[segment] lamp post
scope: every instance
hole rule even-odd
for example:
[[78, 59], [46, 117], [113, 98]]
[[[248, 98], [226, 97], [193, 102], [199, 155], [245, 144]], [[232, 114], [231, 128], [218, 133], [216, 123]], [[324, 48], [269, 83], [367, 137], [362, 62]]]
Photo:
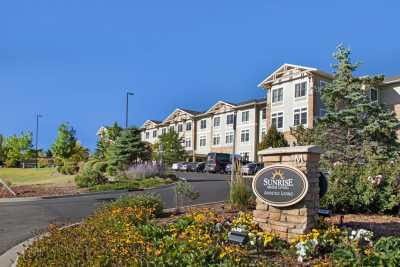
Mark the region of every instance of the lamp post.
[[231, 172], [231, 186], [232, 186], [234, 178], [234, 173], [236, 170], [236, 162], [235, 155], [236, 137], [236, 118], [237, 120], [236, 111], [233, 116], [233, 140], [232, 155]]
[[128, 128], [128, 119], [129, 113], [128, 115], [129, 109], [129, 96], [131, 96], [135, 94], [131, 92], [127, 92], [126, 95], [126, 112], [125, 116], [126, 114], [125, 128]]
[[36, 160], [36, 168], [38, 168], [38, 145], [39, 129], [39, 118], [40, 118], [44, 117], [40, 114], [37, 114], [36, 117], [36, 133], [35, 144]]

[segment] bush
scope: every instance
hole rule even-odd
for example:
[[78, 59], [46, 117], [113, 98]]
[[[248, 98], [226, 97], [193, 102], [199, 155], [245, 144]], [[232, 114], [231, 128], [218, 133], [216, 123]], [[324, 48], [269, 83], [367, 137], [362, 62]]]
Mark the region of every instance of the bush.
[[138, 164], [131, 167], [126, 171], [126, 175], [128, 179], [140, 179], [158, 176], [159, 177], [163, 177], [165, 174], [165, 170], [161, 165], [145, 164]]
[[163, 205], [160, 197], [156, 195], [147, 193], [142, 193], [132, 196], [124, 196], [117, 200], [104, 206], [105, 209], [121, 208], [125, 207], [150, 209], [154, 210], [155, 217], [156, 216], [162, 215]]
[[105, 171], [107, 165], [105, 162], [101, 162], [96, 160], [92, 160], [85, 163], [78, 174], [75, 178], [75, 181], [78, 187], [88, 187], [93, 186], [107, 182], [108, 179], [106, 178], [104, 174], [104, 169]]
[[327, 194], [321, 200], [321, 205], [338, 212], [395, 212], [399, 209], [400, 201], [400, 168], [398, 163], [371, 163], [363, 165], [339, 165], [334, 167], [329, 178], [329, 186]]
[[160, 178], [157, 177], [153, 178], [140, 179], [132, 180], [126, 180], [113, 182], [109, 182], [102, 184], [98, 184], [90, 187], [89, 190], [92, 191], [96, 192], [101, 191], [122, 190], [131, 189], [143, 189], [161, 186], [162, 185], [169, 184], [173, 181], [172, 180], [167, 178]]
[[[247, 185], [244, 179], [240, 173], [241, 172], [236, 172], [234, 181], [231, 183], [230, 187], [229, 198], [229, 202], [236, 207], [241, 210], [244, 210], [249, 208], [254, 200], [254, 196], [251, 189], [249, 185]], [[238, 166], [234, 169], [239, 170], [240, 170], [240, 164], [238, 164]]]
[[57, 171], [62, 174], [69, 175], [73, 175], [79, 172], [79, 167], [78, 162], [71, 161], [69, 160], [65, 160], [63, 165], [57, 167]]

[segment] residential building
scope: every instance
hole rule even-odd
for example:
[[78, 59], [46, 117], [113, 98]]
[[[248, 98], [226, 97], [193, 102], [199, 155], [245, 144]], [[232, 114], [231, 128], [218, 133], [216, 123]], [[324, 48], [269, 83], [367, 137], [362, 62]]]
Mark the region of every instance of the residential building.
[[[143, 125], [142, 139], [152, 144], [156, 142], [159, 135], [171, 130], [177, 131], [191, 160], [204, 160], [209, 152], [232, 153], [235, 142], [234, 152], [251, 161], [257, 161], [258, 145], [271, 126], [273, 126], [283, 133], [290, 144], [294, 143], [294, 137], [290, 135], [290, 128], [300, 125], [312, 128], [319, 117], [324, 116], [325, 112], [319, 93], [324, 86], [333, 79], [333, 75], [315, 68], [289, 64], [283, 64], [258, 85], [266, 91], [266, 98], [245, 101], [238, 103], [233, 103], [221, 100], [204, 112], [195, 111], [178, 108], [167, 117], [164, 121], [148, 120]], [[379, 88], [370, 89], [371, 101], [378, 101], [392, 109], [400, 120], [400, 76], [385, 78]], [[236, 131], [233, 130], [236, 117]]]

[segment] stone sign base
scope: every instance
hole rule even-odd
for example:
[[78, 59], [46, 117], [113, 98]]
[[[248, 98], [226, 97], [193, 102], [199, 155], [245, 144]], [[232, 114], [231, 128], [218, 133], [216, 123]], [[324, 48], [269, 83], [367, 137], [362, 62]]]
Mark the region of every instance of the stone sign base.
[[289, 241], [296, 238], [300, 235], [307, 233], [314, 227], [318, 219], [319, 203], [319, 163], [321, 151], [319, 147], [315, 146], [295, 146], [297, 147], [275, 148], [270, 148], [259, 152], [260, 160], [264, 163], [265, 167], [277, 164], [288, 165], [299, 169], [307, 176], [309, 187], [307, 194], [300, 202], [288, 207], [275, 207], [267, 204], [258, 198], [256, 208], [253, 212], [254, 222], [258, 224], [264, 230], [278, 234], [281, 238]]

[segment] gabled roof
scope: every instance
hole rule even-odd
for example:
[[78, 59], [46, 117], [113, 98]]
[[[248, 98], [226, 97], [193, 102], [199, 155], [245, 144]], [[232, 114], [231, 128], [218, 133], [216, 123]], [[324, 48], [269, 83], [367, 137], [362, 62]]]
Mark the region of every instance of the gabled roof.
[[191, 117], [195, 116], [196, 115], [202, 113], [200, 112], [185, 109], [177, 108], [176, 108], [173, 112], [164, 119], [163, 122], [164, 123], [173, 118], [176, 114], [177, 113], [182, 112], [180, 113], [184, 113], [190, 116]]
[[290, 64], [286, 63], [282, 65], [260, 83], [259, 82], [258, 87], [264, 87], [264, 89], [267, 85], [271, 85], [275, 82], [280, 80], [280, 79], [288, 77], [292, 75], [298, 74], [306, 74], [311, 72], [319, 74], [323, 76], [333, 77], [332, 76], [332, 75], [319, 70], [315, 68], [298, 65]]
[[225, 101], [220, 100], [218, 101], [210, 108], [204, 113], [206, 113], [213, 112], [211, 111], [217, 107], [217, 106], [222, 104], [225, 105], [226, 105], [233, 108], [234, 106], [235, 108], [236, 104], [227, 102]]
[[385, 77], [383, 81], [384, 84], [389, 84], [396, 83], [400, 82], [400, 76], [393, 76], [389, 77]]
[[147, 125], [154, 126], [152, 127], [158, 126], [161, 122], [162, 121], [154, 120], [146, 120], [143, 125], [142, 128], [146, 128]]

